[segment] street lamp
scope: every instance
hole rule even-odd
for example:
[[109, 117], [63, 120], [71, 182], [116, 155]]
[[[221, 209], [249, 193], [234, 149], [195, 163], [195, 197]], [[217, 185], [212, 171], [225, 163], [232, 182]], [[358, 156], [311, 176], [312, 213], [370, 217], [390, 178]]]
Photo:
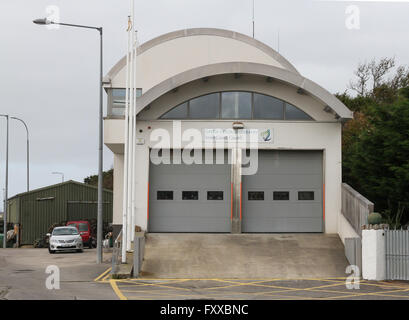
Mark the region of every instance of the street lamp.
[[27, 135], [27, 187], [27, 191], [29, 191], [29, 133], [28, 128], [26, 124], [22, 119], [15, 117], [11, 117], [8, 115], [0, 114], [0, 116], [2, 116], [6, 118], [7, 122], [6, 147], [6, 177], [5, 181], [4, 202], [4, 226], [3, 228], [4, 230], [3, 247], [6, 248], [6, 244], [7, 222], [7, 218], [8, 210], [7, 206], [8, 194], [8, 156], [9, 146], [8, 148], [9, 142], [9, 119], [12, 119], [17, 120], [23, 123], [25, 127]]
[[3, 248], [6, 248], [6, 244], [7, 242], [6, 238], [7, 232], [7, 218], [8, 210], [7, 206], [8, 192], [8, 163], [9, 143], [9, 115], [0, 115], [1, 116], [5, 117], [7, 121], [6, 130], [7, 130], [6, 137], [6, 163], [5, 167], [6, 171], [5, 178], [5, 190], [4, 196], [5, 198], [4, 213], [3, 220], [4, 218], [3, 233]]
[[100, 73], [99, 88], [100, 92], [99, 101], [99, 145], [98, 150], [99, 154], [98, 169], [98, 197], [97, 220], [97, 262], [98, 264], [102, 263], [102, 220], [103, 216], [102, 197], [102, 183], [103, 177], [102, 173], [103, 161], [103, 107], [102, 96], [103, 74], [103, 27], [97, 27], [81, 25], [56, 22], [54, 22], [46, 18], [33, 20], [33, 23], [41, 25], [55, 24], [58, 25], [73, 27], [91, 29], [97, 30], [100, 35]]
[[64, 182], [64, 173], [60, 172], [52, 172], [52, 174], [57, 174], [61, 175], [62, 179], [62, 182]]
[[12, 119], [20, 121], [24, 126], [26, 130], [27, 138], [26, 145], [27, 151], [26, 149], [27, 165], [27, 193], [29, 190], [29, 132], [28, 128], [26, 124], [22, 119], [15, 117], [9, 117]]

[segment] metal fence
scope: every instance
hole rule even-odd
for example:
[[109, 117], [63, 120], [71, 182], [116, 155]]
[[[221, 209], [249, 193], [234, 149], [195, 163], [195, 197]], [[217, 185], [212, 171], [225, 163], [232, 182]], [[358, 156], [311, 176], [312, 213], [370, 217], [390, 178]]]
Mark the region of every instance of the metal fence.
[[368, 222], [368, 215], [373, 212], [374, 208], [374, 204], [364, 197], [351, 187], [343, 182], [342, 187], [342, 214], [348, 221], [354, 229], [359, 236], [362, 237], [362, 231], [361, 229], [362, 225], [366, 225]]
[[409, 230], [385, 230], [385, 236], [386, 266], [386, 280], [409, 280]]

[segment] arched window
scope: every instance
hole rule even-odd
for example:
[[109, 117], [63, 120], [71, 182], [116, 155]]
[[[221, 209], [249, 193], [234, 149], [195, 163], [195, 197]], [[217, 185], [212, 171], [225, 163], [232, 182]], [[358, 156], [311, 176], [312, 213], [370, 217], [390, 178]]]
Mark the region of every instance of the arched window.
[[214, 93], [194, 98], [179, 105], [162, 115], [160, 119], [256, 119], [285, 120], [313, 120], [308, 114], [296, 107], [280, 99], [262, 94], [252, 92], [236, 91], [227, 91], [223, 92]]

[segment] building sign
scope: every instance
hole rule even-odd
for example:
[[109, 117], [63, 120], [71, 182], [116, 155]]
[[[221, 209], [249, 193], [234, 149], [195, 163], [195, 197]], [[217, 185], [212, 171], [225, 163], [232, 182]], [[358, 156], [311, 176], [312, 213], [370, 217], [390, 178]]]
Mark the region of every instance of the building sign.
[[242, 142], [240, 143], [252, 142], [273, 143], [273, 130], [269, 128], [259, 129], [238, 129], [238, 130], [230, 128], [223, 129], [221, 128], [213, 128], [209, 129], [204, 129], [204, 134], [203, 134], [205, 142]]

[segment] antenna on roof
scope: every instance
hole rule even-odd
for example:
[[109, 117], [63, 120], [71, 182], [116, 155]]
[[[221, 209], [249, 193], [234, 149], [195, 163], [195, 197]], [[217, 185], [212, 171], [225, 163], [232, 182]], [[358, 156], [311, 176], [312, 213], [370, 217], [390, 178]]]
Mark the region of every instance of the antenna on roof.
[[252, 3], [253, 4], [252, 7], [252, 24], [253, 34], [253, 38], [255, 38], [255, 0], [253, 0]]

